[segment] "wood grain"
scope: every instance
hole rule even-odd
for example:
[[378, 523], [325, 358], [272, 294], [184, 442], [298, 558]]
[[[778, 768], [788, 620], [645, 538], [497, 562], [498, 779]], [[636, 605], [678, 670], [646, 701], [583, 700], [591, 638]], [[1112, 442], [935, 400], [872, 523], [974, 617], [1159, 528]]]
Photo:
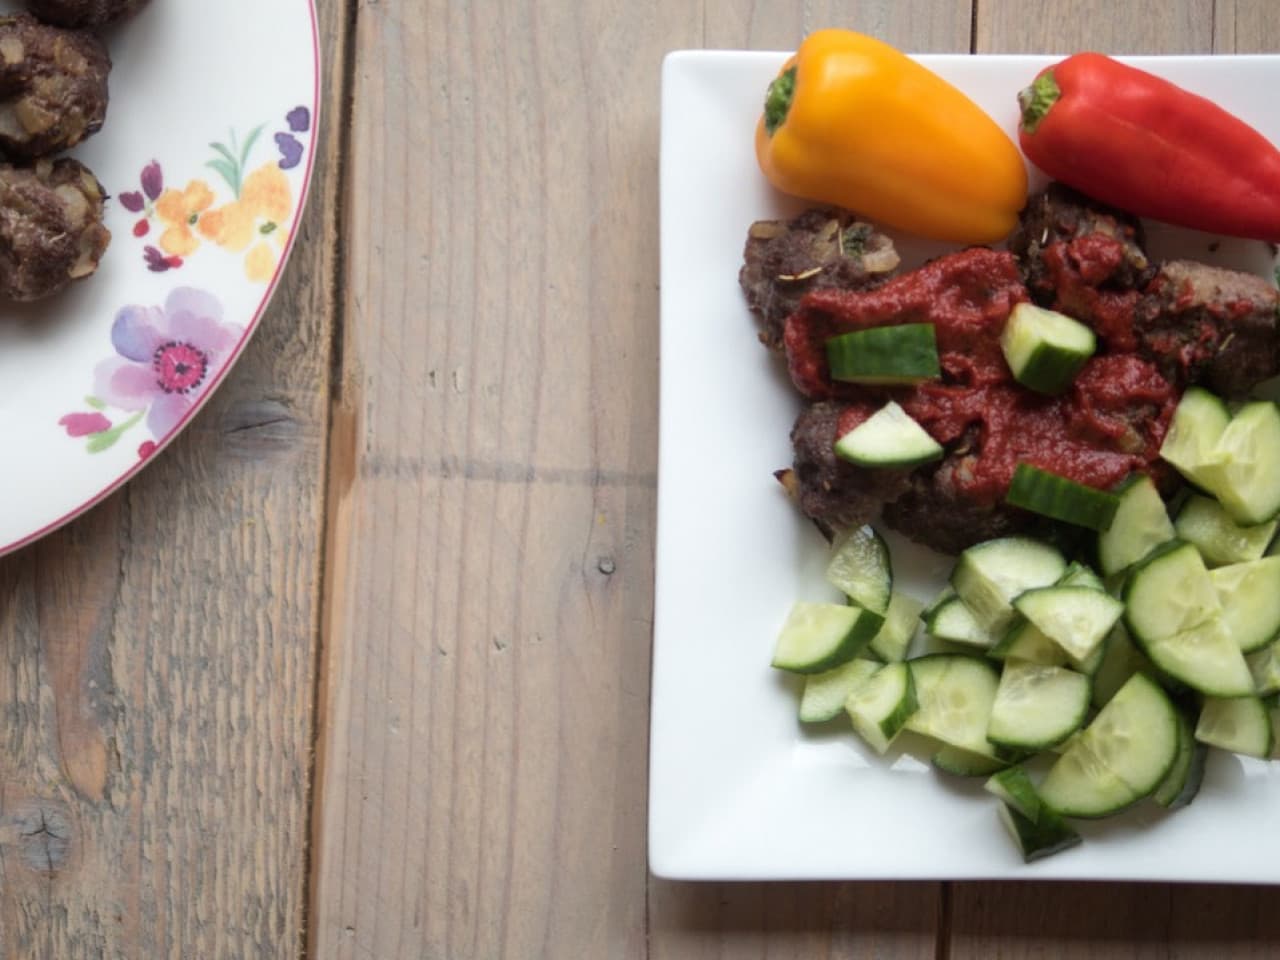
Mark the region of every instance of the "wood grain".
[[[180, 439], [127, 488], [66, 529], [0, 563], [0, 712], [5, 720], [0, 769], [0, 955], [6, 958], [292, 958], [299, 954], [304, 920], [308, 805], [330, 346], [329, 309], [337, 142], [332, 123], [320, 139], [316, 185], [291, 268], [253, 343], [228, 381]], [[345, 14], [336, 0], [321, 3], [325, 63], [341, 76]], [[329, 116], [338, 104], [328, 89]]]
[[[1269, 888], [1196, 885], [985, 883], [953, 885], [952, 933], [948, 955], [955, 960], [1027, 960], [1044, 957], [1099, 960], [1176, 957], [1185, 960], [1199, 958], [1275, 956], [1280, 923], [1270, 905], [1274, 895]], [[1109, 51], [1165, 53], [1276, 50], [1280, 36], [1273, 5], [1263, 0], [1163, 3], [1158, 17], [1145, 4], [979, 2], [977, 47], [982, 52], [1022, 52], [1092, 48]]]

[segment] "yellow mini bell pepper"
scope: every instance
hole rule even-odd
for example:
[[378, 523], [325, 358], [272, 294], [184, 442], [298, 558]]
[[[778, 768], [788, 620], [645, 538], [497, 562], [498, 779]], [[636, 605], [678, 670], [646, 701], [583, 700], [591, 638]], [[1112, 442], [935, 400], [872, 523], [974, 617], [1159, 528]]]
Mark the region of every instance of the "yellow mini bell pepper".
[[771, 184], [784, 192], [810, 200], [842, 207], [879, 223], [928, 238], [961, 243], [990, 243], [1008, 236], [1027, 197], [1027, 173], [1018, 147], [980, 107], [947, 81], [890, 46], [871, 37], [846, 30], [827, 29], [807, 37], [770, 86], [755, 138], [758, 163]]

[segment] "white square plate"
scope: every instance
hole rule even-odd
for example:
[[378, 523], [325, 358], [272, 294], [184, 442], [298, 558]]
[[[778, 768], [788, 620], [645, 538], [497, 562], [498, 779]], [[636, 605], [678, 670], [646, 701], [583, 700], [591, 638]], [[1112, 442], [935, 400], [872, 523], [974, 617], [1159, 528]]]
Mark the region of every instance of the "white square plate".
[[[1280, 767], [1214, 751], [1200, 796], [1191, 806], [1169, 816], [1148, 803], [1115, 820], [1083, 825], [1084, 845], [1028, 866], [1023, 864], [980, 785], [943, 777], [909, 754], [875, 757], [846, 726], [808, 732], [796, 720], [798, 684], [768, 667], [776, 632], [794, 599], [836, 599], [821, 579], [825, 544], [779, 490], [771, 472], [791, 462], [788, 433], [799, 404], [781, 365], [762, 348], [736, 280], [746, 233], [752, 220], [796, 213], [801, 207], [771, 191], [756, 167], [751, 138], [765, 88], [785, 57], [781, 53], [677, 52], [663, 63], [661, 159], [661, 432], [650, 773], [649, 865], [658, 876], [683, 879], [848, 878], [1052, 878], [1280, 882]], [[1280, 82], [1278, 57], [1135, 58], [1134, 62], [1217, 101], [1280, 143], [1280, 120], [1272, 94]], [[966, 92], [1013, 134], [1017, 119], [1015, 93], [1055, 58], [956, 56], [922, 56], [921, 60]], [[1154, 257], [1182, 254], [1271, 276], [1273, 256], [1265, 245], [1154, 227], [1148, 245]], [[926, 600], [939, 589], [951, 561], [894, 537], [895, 586]], [[907, 268], [948, 248], [898, 239]]]

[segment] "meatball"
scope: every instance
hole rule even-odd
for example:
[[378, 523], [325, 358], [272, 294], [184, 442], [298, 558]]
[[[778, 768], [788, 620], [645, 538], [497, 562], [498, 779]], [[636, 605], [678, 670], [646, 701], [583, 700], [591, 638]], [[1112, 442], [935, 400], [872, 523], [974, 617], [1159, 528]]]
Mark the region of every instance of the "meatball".
[[30, 167], [0, 166], [0, 295], [19, 301], [37, 300], [59, 292], [74, 281], [94, 274], [111, 237], [103, 222], [104, 190], [95, 176], [78, 161], [64, 157], [55, 161], [43, 160]]
[[144, 5], [147, 0], [27, 0], [26, 5], [38, 18], [48, 23], [64, 27], [94, 27], [103, 25], [135, 11]]
[[0, 151], [11, 160], [30, 160], [72, 148], [102, 127], [108, 105], [108, 76], [112, 64], [103, 42], [90, 33], [43, 25], [28, 13], [0, 17]]

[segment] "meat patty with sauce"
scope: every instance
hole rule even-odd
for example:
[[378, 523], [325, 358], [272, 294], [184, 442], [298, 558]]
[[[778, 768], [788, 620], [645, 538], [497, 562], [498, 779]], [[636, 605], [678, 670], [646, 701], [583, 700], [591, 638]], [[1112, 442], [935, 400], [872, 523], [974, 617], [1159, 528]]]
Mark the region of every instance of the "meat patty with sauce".
[[134, 12], [143, 6], [148, 0], [26, 0], [27, 8], [42, 21], [59, 26], [76, 28], [101, 26]]

